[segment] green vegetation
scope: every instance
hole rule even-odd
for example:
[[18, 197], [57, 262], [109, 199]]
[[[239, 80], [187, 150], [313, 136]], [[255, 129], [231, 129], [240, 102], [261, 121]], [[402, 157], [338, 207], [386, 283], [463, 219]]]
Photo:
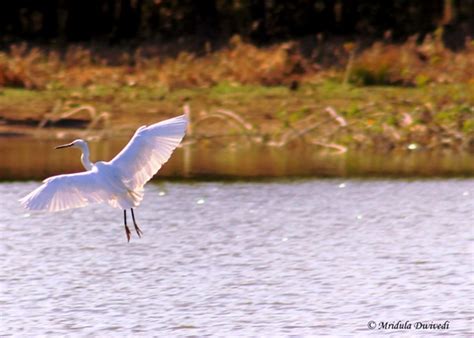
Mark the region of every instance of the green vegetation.
[[[329, 141], [351, 148], [378, 148], [387, 150], [399, 147], [405, 148], [412, 142], [432, 148], [443, 144], [452, 148], [473, 151], [471, 142], [474, 138], [474, 84], [436, 84], [420, 87], [359, 87], [336, 84], [329, 79], [317, 84], [305, 84], [295, 91], [283, 86], [269, 87], [250, 85], [230, 85], [225, 83], [208, 88], [166, 90], [143, 87], [119, 87], [95, 86], [84, 88], [70, 88], [42, 90], [4, 88], [0, 96], [0, 114], [6, 118], [39, 120], [57, 108], [59, 101], [63, 112], [84, 105], [91, 105], [99, 112], [109, 112], [113, 126], [145, 123], [180, 113], [185, 102], [189, 103], [194, 114], [224, 109], [237, 113], [265, 134], [266, 139], [276, 138], [290, 128], [298, 128], [300, 122], [313, 118], [324, 123], [314, 130], [314, 134], [323, 134], [328, 130], [335, 131]], [[325, 107], [331, 107], [349, 123], [347, 128], [339, 128], [326, 114]]]
[[[440, 149], [474, 152], [474, 45], [468, 40], [464, 49], [455, 53], [444, 47], [437, 32], [433, 37], [427, 36], [421, 44], [416, 44], [412, 38], [400, 45], [384, 42], [356, 52], [355, 45], [330, 46], [334, 54], [339, 56], [332, 65], [321, 66], [313, 59], [304, 56], [293, 42], [278, 44], [264, 48], [259, 48], [234, 37], [226, 47], [199, 57], [191, 53], [182, 53], [175, 59], [161, 59], [159, 55], [143, 57], [139, 49], [132, 54], [122, 55], [123, 62], [111, 66], [107, 60], [85, 48], [71, 47], [65, 53], [51, 52], [47, 53], [36, 48], [30, 49], [25, 45], [13, 46], [9, 52], [0, 54], [0, 114], [8, 121], [39, 121], [52, 113], [64, 113], [81, 106], [87, 106], [94, 111], [95, 116], [106, 114], [109, 128], [146, 123], [182, 112], [184, 103], [188, 103], [195, 118], [223, 109], [239, 116], [249, 123], [247, 130], [265, 143], [279, 146], [290, 141], [342, 149], [374, 149], [381, 152], [411, 148]], [[209, 139], [210, 135], [221, 134], [235, 135], [242, 130], [225, 123], [220, 126], [217, 121], [200, 126], [199, 134]]]

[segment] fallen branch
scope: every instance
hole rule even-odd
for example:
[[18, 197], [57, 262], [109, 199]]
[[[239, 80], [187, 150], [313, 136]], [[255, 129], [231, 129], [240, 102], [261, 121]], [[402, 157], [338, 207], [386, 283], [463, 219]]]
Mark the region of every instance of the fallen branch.
[[346, 120], [340, 115], [335, 111], [335, 109], [329, 106], [325, 108], [325, 110], [329, 115], [332, 118], [342, 127], [346, 127], [348, 124]]
[[277, 147], [282, 147], [286, 145], [290, 142], [297, 138], [302, 137], [306, 134], [312, 131], [318, 127], [323, 123], [321, 122], [317, 122], [312, 125], [302, 130], [297, 130], [293, 129], [284, 134], [279, 142], [269, 142], [266, 144], [272, 146]]
[[311, 140], [311, 144], [312, 144], [323, 147], [330, 148], [338, 150], [336, 153], [342, 153], [340, 154], [347, 152], [348, 148], [345, 146], [333, 143], [324, 143], [319, 141], [313, 140]]
[[245, 121], [242, 117], [235, 113], [227, 110], [225, 110], [219, 109], [221, 110], [217, 110], [216, 114], [217, 113], [227, 116], [233, 119], [238, 122], [241, 126], [247, 130], [253, 130], [253, 126], [249, 123]]
[[90, 121], [86, 129], [89, 130], [96, 126], [99, 122], [99, 121], [103, 120], [107, 128], [110, 120], [110, 114], [106, 112], [99, 113], [98, 115], [96, 110], [93, 106], [87, 105], [80, 106], [63, 113], [59, 114], [59, 110], [62, 108], [62, 103], [57, 103], [53, 109], [52, 113], [47, 115], [42, 119], [38, 125], [38, 128], [43, 128], [49, 122], [55, 123], [59, 121], [70, 117], [84, 111], [88, 112], [90, 117]]
[[[193, 123], [192, 128], [193, 130], [199, 125], [203, 122], [210, 119], [220, 119], [232, 124], [238, 128], [244, 131], [244, 135], [248, 137], [247, 138], [249, 142], [257, 143], [261, 142], [261, 138], [252, 139], [252, 135], [248, 132], [252, 132], [254, 135], [254, 130], [252, 125], [244, 120], [244, 119], [237, 114], [233, 112], [225, 110], [220, 109], [214, 113], [205, 113], [204, 111], [205, 116], [201, 117], [197, 121]], [[189, 113], [189, 107], [187, 107], [188, 111]], [[186, 112], [186, 105], [185, 110]]]

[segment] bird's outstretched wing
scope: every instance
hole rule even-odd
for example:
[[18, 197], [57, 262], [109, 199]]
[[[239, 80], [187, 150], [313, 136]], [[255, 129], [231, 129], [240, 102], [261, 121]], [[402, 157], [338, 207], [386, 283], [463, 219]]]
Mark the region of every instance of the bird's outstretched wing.
[[185, 134], [187, 122], [186, 116], [183, 115], [148, 126], [143, 126], [139, 128], [124, 149], [114, 158], [108, 163], [119, 170], [122, 180], [129, 189], [134, 190], [142, 188], [146, 182], [150, 180], [170, 157], [175, 148], [178, 146]]
[[112, 193], [105, 188], [98, 171], [93, 169], [92, 171], [54, 176], [44, 180], [42, 185], [21, 199], [20, 202], [26, 209], [35, 210], [58, 211], [73, 208], [82, 207], [90, 203], [104, 202], [110, 199]]

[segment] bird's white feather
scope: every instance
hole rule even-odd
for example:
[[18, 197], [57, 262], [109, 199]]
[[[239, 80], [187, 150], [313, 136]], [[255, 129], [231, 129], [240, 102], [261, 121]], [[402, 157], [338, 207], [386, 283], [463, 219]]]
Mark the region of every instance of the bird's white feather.
[[105, 187], [100, 180], [100, 176], [97, 170], [92, 170], [86, 172], [54, 176], [44, 180], [42, 185], [20, 200], [20, 203], [26, 208], [30, 210], [37, 210], [58, 211], [73, 208], [82, 207], [92, 203], [107, 201], [111, 195], [104, 189]]
[[127, 187], [132, 190], [139, 189], [156, 174], [161, 167], [170, 157], [175, 148], [178, 146], [185, 134], [187, 122], [186, 116], [184, 115], [170, 119], [148, 126], [140, 127], [129, 142], [121, 152], [113, 159], [109, 163], [119, 170], [121, 178]]
[[[92, 166], [91, 170], [79, 173], [54, 176], [45, 180], [42, 185], [20, 200], [21, 205], [30, 210], [38, 210], [57, 211], [85, 206], [91, 203], [106, 202], [115, 208], [127, 209], [138, 206], [143, 197], [143, 187], [170, 157], [173, 151], [179, 144], [184, 136], [187, 122], [185, 115], [148, 126], [144, 126], [138, 129], [125, 148], [110, 162], [98, 162]], [[81, 145], [81, 150], [88, 152], [87, 144], [80, 140], [85, 145]]]

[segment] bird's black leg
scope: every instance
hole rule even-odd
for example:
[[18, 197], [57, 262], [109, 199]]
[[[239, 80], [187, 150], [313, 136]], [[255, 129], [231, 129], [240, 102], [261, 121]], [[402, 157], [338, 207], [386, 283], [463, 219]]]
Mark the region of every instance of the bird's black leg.
[[130, 241], [131, 233], [130, 229], [128, 228], [127, 223], [126, 210], [124, 210], [124, 222], [125, 230], [128, 243]]
[[135, 220], [135, 218], [133, 208], [131, 208], [131, 212], [134, 225], [136, 231], [139, 237], [141, 238], [142, 233], [143, 234], [141, 230], [138, 226]]

